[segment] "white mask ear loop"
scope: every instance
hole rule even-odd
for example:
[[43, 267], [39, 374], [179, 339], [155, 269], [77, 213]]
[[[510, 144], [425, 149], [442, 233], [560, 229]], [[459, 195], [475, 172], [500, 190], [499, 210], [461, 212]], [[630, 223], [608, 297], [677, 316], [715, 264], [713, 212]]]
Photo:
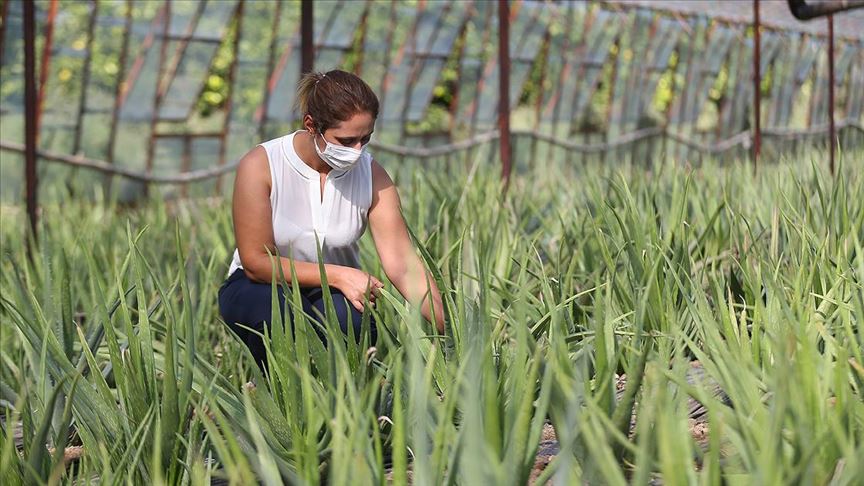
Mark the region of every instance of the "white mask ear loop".
[[[317, 152], [323, 152], [327, 147], [327, 142], [322, 133], [318, 131], [316, 131], [316, 133], [312, 135], [313, 137], [313, 144], [315, 145], [316, 151]], [[320, 149], [317, 143], [317, 140], [320, 135], [321, 138], [324, 142], [324, 149]]]
[[[313, 145], [316, 152], [322, 160], [327, 161], [327, 159], [324, 154], [326, 153], [329, 144], [321, 131], [316, 128], [315, 132], [309, 131], [312, 138]], [[324, 147], [322, 150], [318, 145], [317, 141], [319, 134], [324, 143]]]

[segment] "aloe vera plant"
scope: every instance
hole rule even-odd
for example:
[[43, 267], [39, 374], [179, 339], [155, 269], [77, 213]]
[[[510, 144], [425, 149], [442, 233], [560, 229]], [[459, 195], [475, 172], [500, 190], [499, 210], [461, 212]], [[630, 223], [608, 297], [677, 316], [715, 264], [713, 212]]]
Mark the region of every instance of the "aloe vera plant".
[[[3, 484], [97, 482], [204, 484], [218, 478], [233, 484], [405, 484], [647, 483], [760, 483], [855, 484], [864, 473], [864, 217], [862, 153], [847, 153], [841, 172], [833, 179], [821, 169], [816, 153], [762, 169], [756, 178], [747, 166], [707, 163], [696, 169], [657, 164], [650, 175], [637, 167], [562, 166], [515, 177], [505, 198], [495, 174], [477, 169], [486, 157], [469, 167], [419, 171], [407, 165], [395, 171], [413, 241], [442, 292], [448, 326], [442, 336], [389, 285], [370, 314], [378, 325], [378, 341], [371, 344], [366, 321], [358, 343], [329, 318], [321, 324], [303, 313], [298, 289], [282, 286], [293, 323], [274, 312], [266, 332], [268, 375], [262, 375], [247, 351], [220, 321], [215, 298], [233, 247], [229, 202], [151, 200], [136, 209], [71, 200], [60, 207], [46, 206], [32, 260], [20, 231], [23, 211], [3, 206], [0, 314], [0, 404], [3, 410], [0, 456]], [[539, 443], [552, 425], [557, 454], [540, 470], [534, 467]], [[363, 267], [381, 276], [372, 241], [360, 241]], [[691, 406], [694, 400], [704, 412], [695, 426]], [[72, 446], [82, 453], [71, 460], [61, 452]], [[274, 278], [273, 309], [280, 297]], [[702, 379], [691, 379], [697, 361]]]

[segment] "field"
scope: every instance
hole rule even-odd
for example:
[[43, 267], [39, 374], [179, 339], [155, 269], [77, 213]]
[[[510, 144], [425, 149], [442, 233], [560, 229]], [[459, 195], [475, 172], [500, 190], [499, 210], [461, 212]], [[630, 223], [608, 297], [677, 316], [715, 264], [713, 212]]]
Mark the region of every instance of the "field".
[[[397, 170], [405, 217], [445, 297], [449, 327], [446, 336], [431, 336], [431, 328], [389, 285], [378, 307], [379, 343], [356, 345], [327, 323], [329, 348], [322, 347], [309, 323], [299, 322], [295, 337], [274, 325], [270, 379], [262, 378], [245, 350], [220, 321], [216, 298], [234, 247], [229, 200], [153, 201], [133, 207], [77, 199], [42, 207], [41, 242], [28, 260], [22, 207], [3, 206], [0, 317], [0, 387], [4, 417], [0, 452], [0, 483], [208, 484], [212, 480], [272, 484], [518, 484], [552, 481], [556, 484], [861, 484], [864, 464], [864, 152], [844, 153], [836, 179], [827, 174], [823, 151], [763, 166], [756, 176], [748, 163], [642, 167], [586, 165], [522, 168], [502, 198], [497, 165], [457, 165]], [[383, 278], [370, 240], [363, 239], [364, 268]], [[698, 429], [690, 415], [693, 399], [703, 412]], [[539, 462], [541, 444], [555, 448]]]

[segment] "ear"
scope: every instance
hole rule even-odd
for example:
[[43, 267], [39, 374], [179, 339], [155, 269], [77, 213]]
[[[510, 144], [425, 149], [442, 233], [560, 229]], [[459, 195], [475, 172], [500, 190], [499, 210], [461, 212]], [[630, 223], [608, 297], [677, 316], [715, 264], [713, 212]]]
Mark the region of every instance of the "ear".
[[305, 130], [312, 134], [317, 134], [317, 129], [315, 123], [310, 114], [306, 114], [303, 119], [303, 126]]

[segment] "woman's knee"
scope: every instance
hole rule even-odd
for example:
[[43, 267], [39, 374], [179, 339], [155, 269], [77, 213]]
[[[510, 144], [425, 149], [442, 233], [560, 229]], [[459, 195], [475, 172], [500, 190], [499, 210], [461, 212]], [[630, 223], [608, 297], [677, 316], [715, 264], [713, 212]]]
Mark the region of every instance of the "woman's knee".
[[[242, 277], [221, 288], [218, 297], [220, 314], [227, 324], [240, 323], [255, 324], [265, 321], [269, 322], [273, 320], [272, 293], [272, 286], [268, 284], [262, 284], [250, 281], [244, 274]], [[290, 319], [290, 312], [286, 315], [285, 311], [284, 294], [284, 289], [280, 285], [277, 289], [277, 300], [281, 317]]]

